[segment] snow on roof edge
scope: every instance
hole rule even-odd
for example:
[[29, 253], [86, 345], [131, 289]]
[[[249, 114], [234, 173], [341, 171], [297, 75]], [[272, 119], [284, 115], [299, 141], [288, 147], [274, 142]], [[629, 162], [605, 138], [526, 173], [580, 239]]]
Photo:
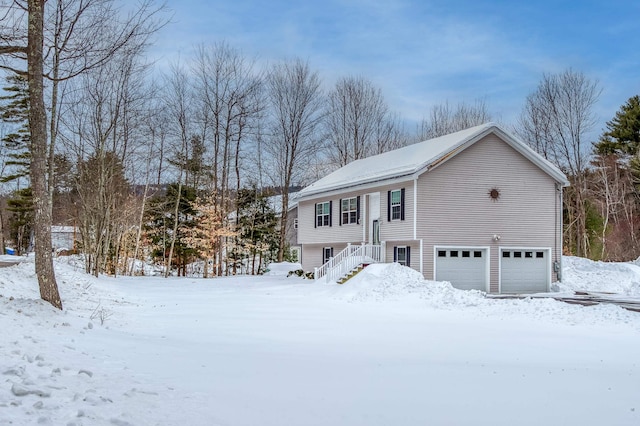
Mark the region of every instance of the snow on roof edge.
[[[469, 146], [493, 132], [513, 148], [532, 162], [563, 186], [569, 185], [566, 175], [557, 167], [537, 153], [524, 142], [494, 122], [489, 122], [439, 137], [420, 142], [380, 154], [362, 159], [356, 160], [344, 166], [299, 191], [299, 200], [316, 195], [345, 188], [351, 188], [385, 180], [398, 179], [413, 174], [422, 174], [435, 164], [439, 164], [445, 158], [464, 150], [465, 145]], [[357, 179], [348, 176], [331, 183], [331, 175], [335, 178], [338, 172], [356, 168], [364, 162], [375, 164], [376, 160], [389, 159], [402, 151], [419, 151], [423, 148], [435, 145], [439, 139], [444, 143], [444, 147], [420, 163], [408, 163], [396, 168], [377, 171], [375, 169], [368, 175], [359, 174]], [[459, 135], [460, 139], [455, 138], [454, 135]], [[323, 184], [323, 180], [328, 182]]]

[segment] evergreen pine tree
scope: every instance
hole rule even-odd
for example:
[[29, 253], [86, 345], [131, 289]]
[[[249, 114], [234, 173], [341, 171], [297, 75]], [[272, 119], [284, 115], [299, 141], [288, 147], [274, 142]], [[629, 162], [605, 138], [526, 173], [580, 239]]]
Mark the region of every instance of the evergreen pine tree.
[[34, 220], [32, 191], [30, 187], [20, 188], [20, 179], [29, 178], [30, 154], [29, 148], [30, 136], [28, 124], [29, 108], [29, 99], [28, 86], [25, 77], [18, 75], [11, 75], [6, 78], [8, 85], [3, 89], [7, 94], [0, 96], [0, 100], [3, 104], [0, 108], [0, 118], [3, 122], [13, 125], [15, 130], [5, 135], [0, 141], [4, 148], [10, 151], [5, 165], [11, 166], [11, 172], [0, 177], [0, 182], [4, 183], [17, 181], [18, 187], [7, 200], [7, 209], [11, 214], [8, 222], [11, 239], [14, 241], [16, 253], [20, 255], [28, 249]]
[[252, 274], [261, 273], [265, 265], [277, 257], [279, 236], [278, 231], [278, 220], [273, 209], [269, 204], [268, 197], [261, 193], [255, 188], [242, 189], [238, 192], [237, 203], [237, 226], [239, 234], [236, 246], [244, 252], [244, 256], [250, 263], [246, 267]]
[[12, 195], [7, 201], [8, 211], [12, 213], [9, 222], [10, 234], [11, 238], [15, 243], [15, 250], [17, 255], [21, 255], [28, 250], [30, 243], [32, 227], [34, 219], [33, 202], [33, 196], [31, 188], [27, 188], [14, 191]]
[[146, 236], [152, 244], [153, 249], [151, 255], [157, 261], [164, 261], [168, 255], [174, 223], [178, 220], [177, 233], [174, 249], [174, 254], [171, 266], [178, 268], [178, 273], [184, 275], [186, 271], [186, 265], [196, 257], [198, 251], [189, 244], [188, 238], [191, 234], [190, 229], [196, 226], [197, 212], [194, 207], [196, 199], [196, 191], [194, 187], [182, 186], [181, 188], [177, 219], [174, 213], [174, 203], [178, 194], [178, 183], [169, 185], [165, 194], [155, 197], [151, 200], [146, 214], [145, 229]]
[[626, 156], [638, 156], [640, 147], [640, 96], [637, 95], [630, 98], [616, 113], [614, 118], [606, 123], [606, 130], [601, 137], [599, 142], [595, 144], [595, 150], [596, 154], [603, 155], [616, 154]]
[[0, 98], [3, 104], [0, 108], [0, 118], [3, 122], [15, 125], [15, 130], [5, 135], [1, 141], [5, 148], [11, 151], [9, 155], [10, 160], [5, 163], [9, 166], [14, 166], [13, 172], [0, 178], [0, 182], [11, 182], [29, 175], [30, 156], [29, 152], [30, 136], [28, 125], [29, 104], [28, 97], [28, 89], [26, 80], [23, 76], [17, 75], [11, 75], [6, 78], [8, 85], [3, 90], [8, 93]]

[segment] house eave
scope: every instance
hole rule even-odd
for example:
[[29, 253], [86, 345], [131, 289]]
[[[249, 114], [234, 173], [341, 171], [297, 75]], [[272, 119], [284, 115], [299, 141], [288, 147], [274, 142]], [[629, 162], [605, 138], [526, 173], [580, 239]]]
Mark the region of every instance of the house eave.
[[327, 197], [350, 191], [364, 190], [378, 187], [384, 185], [391, 185], [395, 183], [410, 181], [414, 179], [414, 174], [412, 170], [400, 175], [396, 175], [385, 177], [380, 177], [347, 185], [335, 185], [331, 187], [319, 189], [320, 190], [309, 192], [300, 196], [297, 201], [300, 202], [323, 197]]

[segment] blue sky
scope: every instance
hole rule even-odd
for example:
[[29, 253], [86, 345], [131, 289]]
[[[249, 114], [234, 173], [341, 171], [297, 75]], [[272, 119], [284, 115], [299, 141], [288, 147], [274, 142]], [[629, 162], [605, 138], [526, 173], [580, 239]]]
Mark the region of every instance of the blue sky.
[[599, 134], [605, 123], [629, 97], [640, 93], [640, 2], [629, 0], [518, 1], [452, 0], [324, 0], [316, 1], [246, 0], [166, 0], [173, 14], [172, 22], [164, 29], [152, 54], [159, 58], [159, 65], [188, 57], [195, 44], [223, 41], [264, 63], [296, 56], [306, 60], [318, 71], [327, 89], [341, 76], [362, 75], [381, 88], [391, 108], [407, 120], [409, 130], [426, 115], [430, 107], [447, 101], [452, 104], [483, 99], [496, 119], [511, 125], [518, 115], [528, 93], [534, 90], [544, 72], [560, 72], [570, 67], [601, 83], [602, 93], [596, 112], [600, 120], [595, 133]]

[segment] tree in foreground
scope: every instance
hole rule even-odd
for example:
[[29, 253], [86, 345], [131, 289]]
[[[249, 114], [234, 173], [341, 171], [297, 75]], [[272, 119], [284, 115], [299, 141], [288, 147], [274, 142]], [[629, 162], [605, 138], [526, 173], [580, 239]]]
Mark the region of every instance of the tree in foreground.
[[[59, 83], [101, 66], [109, 60], [114, 53], [146, 44], [149, 36], [162, 25], [154, 17], [161, 8], [153, 8], [151, 0], [143, 0], [126, 19], [120, 20], [112, 0], [49, 0], [14, 0], [3, 4], [2, 26], [0, 26], [0, 54], [4, 59], [0, 67], [15, 74], [26, 76], [29, 91], [30, 173], [33, 194], [34, 214], [35, 268], [42, 299], [62, 310], [62, 305], [54, 273], [51, 247], [52, 199], [51, 170], [54, 166], [55, 139], [58, 131], [59, 113]], [[50, 121], [44, 104], [45, 94], [44, 75], [51, 81]], [[26, 73], [20, 64], [26, 62]], [[44, 41], [48, 44], [45, 57]], [[46, 130], [49, 122], [51, 131]]]

